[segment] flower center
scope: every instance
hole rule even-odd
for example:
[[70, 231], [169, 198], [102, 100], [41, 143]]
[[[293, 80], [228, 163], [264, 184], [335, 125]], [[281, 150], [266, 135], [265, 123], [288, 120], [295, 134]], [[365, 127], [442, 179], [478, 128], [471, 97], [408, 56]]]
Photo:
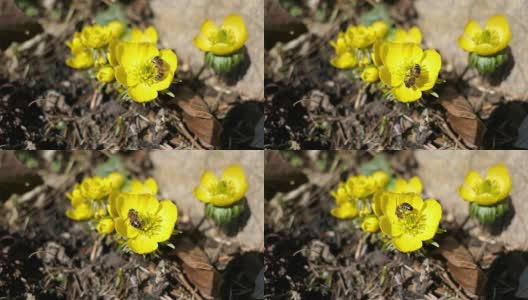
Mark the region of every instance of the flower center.
[[499, 37], [497, 33], [493, 30], [485, 29], [480, 35], [476, 35], [473, 39], [473, 41], [477, 44], [497, 44], [498, 42]]
[[228, 195], [232, 194], [232, 190], [233, 190], [232, 186], [229, 182], [222, 180], [217, 185], [215, 193], [217, 194], [224, 195]]
[[496, 182], [492, 180], [488, 179], [486, 179], [481, 185], [475, 188], [475, 192], [478, 194], [489, 194], [493, 195], [497, 193], [498, 189], [498, 186]]
[[234, 36], [233, 32], [228, 29], [220, 29], [215, 36], [212, 37], [211, 41], [216, 44], [216, 43], [220, 43], [233, 44], [234, 42]]
[[421, 233], [421, 232], [425, 230], [425, 223], [424, 225], [425, 220], [425, 216], [419, 212], [415, 210], [411, 211], [408, 211], [403, 214], [402, 218], [398, 219], [404, 229], [404, 231], [412, 235], [417, 235]]
[[129, 218], [130, 224], [140, 230], [144, 234], [148, 236], [152, 236], [158, 233], [161, 228], [162, 221], [160, 217], [156, 215], [150, 214], [145, 214], [135, 211], [136, 216], [131, 216], [129, 211]]

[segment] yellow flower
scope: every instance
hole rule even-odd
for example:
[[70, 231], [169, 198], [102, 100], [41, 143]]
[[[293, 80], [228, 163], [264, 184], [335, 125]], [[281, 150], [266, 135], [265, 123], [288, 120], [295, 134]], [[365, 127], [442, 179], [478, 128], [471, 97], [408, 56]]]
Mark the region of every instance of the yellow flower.
[[381, 20], [378, 20], [370, 25], [369, 28], [374, 34], [377, 39], [381, 39], [384, 38], [387, 33], [389, 29], [389, 25], [385, 22]]
[[469, 20], [464, 29], [464, 34], [458, 38], [457, 43], [463, 49], [469, 52], [473, 52], [483, 56], [487, 56], [492, 55], [506, 48], [512, 37], [512, 34], [507, 19], [502, 15], [496, 15], [489, 18], [484, 29], [479, 24], [476, 20]]
[[108, 195], [110, 191], [108, 187], [107, 182], [102, 178], [98, 176], [83, 179], [80, 185], [80, 190], [82, 195], [86, 198], [93, 200], [97, 200], [102, 198]]
[[82, 30], [80, 36], [82, 44], [87, 47], [95, 49], [103, 47], [107, 45], [112, 37], [112, 31], [107, 28], [101, 26], [97, 24], [90, 26], [85, 26]]
[[334, 67], [341, 69], [349, 69], [355, 67], [357, 63], [357, 50], [351, 47], [346, 43], [345, 38], [345, 33], [340, 33], [335, 41], [331, 41], [330, 43], [335, 49], [336, 56], [331, 59], [330, 62]]
[[121, 193], [113, 199], [112, 205], [117, 213], [117, 218], [114, 219], [115, 227], [118, 234], [127, 239], [127, 246], [134, 252], [140, 254], [150, 253], [154, 251], [158, 248], [158, 243], [168, 241], [172, 234], [177, 220], [178, 213], [176, 205], [171, 200], [158, 201], [153, 195], [147, 194], [141, 194]]
[[96, 75], [97, 80], [100, 82], [108, 83], [113, 82], [115, 78], [114, 76], [114, 72], [113, 68], [109, 66], [105, 66], [105, 67], [100, 68]]
[[363, 70], [361, 74], [361, 78], [364, 82], [373, 83], [378, 81], [379, 79], [378, 70], [376, 67], [372, 66], [369, 66], [364, 69]]
[[365, 232], [367, 232], [374, 233], [379, 231], [379, 222], [376, 216], [369, 216], [364, 219], [361, 225], [362, 230]]
[[331, 210], [331, 214], [335, 217], [341, 219], [348, 219], [356, 217], [358, 214], [358, 210], [357, 206], [355, 202], [346, 202]]
[[200, 182], [200, 186], [196, 187], [193, 191], [194, 196], [199, 200], [205, 203], [210, 203], [218, 207], [230, 206], [243, 198], [248, 188], [248, 184], [243, 169], [238, 165], [231, 165], [224, 169], [222, 176], [221, 175], [220, 181], [213, 172], [208, 170], [203, 173]]
[[415, 176], [408, 181], [406, 181], [402, 178], [398, 178], [395, 183], [395, 187], [394, 192], [397, 193], [414, 193], [420, 195], [421, 195], [423, 188], [422, 182], [421, 181], [419, 177]]
[[156, 99], [159, 91], [168, 89], [172, 82], [177, 66], [177, 56], [172, 50], [168, 49], [158, 50], [153, 44], [147, 43], [128, 43], [125, 42], [117, 44], [115, 52], [118, 65], [114, 70], [117, 81], [128, 88], [128, 95], [137, 102], [147, 102]]
[[80, 33], [76, 32], [71, 40], [67, 41], [66, 44], [70, 49], [71, 53], [73, 57], [67, 59], [66, 64], [71, 67], [77, 69], [81, 69], [90, 68], [94, 63], [93, 55], [92, 50], [84, 46], [81, 41]]
[[87, 220], [93, 217], [93, 209], [91, 203], [81, 203], [66, 211], [67, 218], [68, 217], [73, 220], [80, 221]]
[[99, 220], [97, 224], [96, 229], [100, 234], [109, 234], [113, 233], [114, 229], [114, 222], [112, 218], [107, 217]]
[[392, 241], [395, 247], [402, 252], [412, 252], [420, 249], [423, 245], [423, 241], [428, 241], [433, 239], [438, 229], [442, 214], [442, 209], [440, 204], [436, 200], [432, 199], [422, 200], [422, 198], [416, 194], [411, 193], [407, 194], [402, 194], [386, 192], [380, 204], [382, 214], [379, 218], [379, 224], [382, 232], [392, 237]]
[[423, 91], [431, 90], [435, 85], [441, 66], [441, 57], [435, 50], [431, 49], [423, 51], [417, 44], [407, 43], [403, 44], [399, 43], [388, 43], [386, 50], [382, 51], [381, 56], [383, 64], [379, 71], [380, 77], [383, 82], [391, 87], [392, 94], [401, 102], [411, 102], [420, 99]]
[[117, 172], [113, 172], [109, 174], [104, 178], [108, 186], [109, 190], [115, 190], [120, 189], [124, 182], [125, 178], [122, 173]]
[[108, 33], [111, 38], [118, 38], [121, 36], [125, 29], [125, 25], [121, 22], [116, 20], [114, 20], [105, 25], [105, 29]]
[[134, 179], [131, 183], [131, 192], [129, 193], [140, 194], [145, 194], [156, 195], [158, 191], [158, 187], [157, 182], [152, 177], [146, 179], [143, 183], [141, 181]]
[[505, 165], [501, 164], [496, 164], [489, 169], [484, 179], [475, 170], [471, 170], [466, 174], [464, 185], [459, 187], [458, 192], [463, 199], [470, 202], [475, 202], [481, 205], [493, 205], [505, 199], [509, 194], [511, 190], [512, 184], [508, 171]]
[[350, 26], [345, 33], [345, 40], [347, 44], [354, 48], [362, 49], [367, 47], [371, 45], [375, 42], [376, 38], [376, 32], [372, 28], [368, 28], [362, 24], [357, 26]]
[[420, 45], [422, 41], [422, 34], [419, 28], [415, 26], [412, 27], [412, 28], [407, 31], [401, 28], [397, 28], [395, 32], [395, 37], [393, 41], [393, 42], [400, 43], [414, 43]]
[[345, 187], [347, 193], [357, 199], [362, 199], [369, 196], [373, 194], [377, 191], [383, 188], [388, 183], [389, 177], [385, 172], [381, 171], [377, 171], [369, 176], [360, 175], [358, 176], [352, 176], [347, 179]]
[[143, 31], [142, 31], [138, 28], [133, 28], [131, 32], [131, 35], [130, 42], [135, 43], [147, 43], [156, 44], [158, 39], [158, 33], [154, 27], [150, 26]]
[[223, 24], [219, 29], [214, 22], [208, 19], [201, 24], [200, 34], [196, 36], [193, 40], [194, 45], [201, 50], [205, 52], [210, 52], [216, 55], [228, 55], [238, 50], [243, 47], [248, 38], [248, 35], [246, 30], [246, 26], [241, 16], [237, 14], [233, 14], [228, 16], [223, 20]]

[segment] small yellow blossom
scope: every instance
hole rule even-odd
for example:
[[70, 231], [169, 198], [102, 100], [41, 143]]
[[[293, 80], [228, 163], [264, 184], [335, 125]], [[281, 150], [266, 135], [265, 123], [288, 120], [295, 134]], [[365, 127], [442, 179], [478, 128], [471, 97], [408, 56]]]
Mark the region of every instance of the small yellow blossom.
[[132, 28], [131, 33], [130, 42], [135, 43], [147, 43], [156, 44], [158, 40], [158, 33], [154, 27], [150, 26], [143, 31], [142, 31], [138, 28]]
[[[422, 98], [422, 91], [427, 91], [432, 89], [436, 83], [441, 66], [441, 57], [435, 50], [431, 49], [423, 51], [417, 44], [409, 43], [388, 43], [386, 50], [381, 52], [381, 57], [383, 64], [379, 71], [380, 78], [383, 82], [391, 87], [392, 94], [401, 102], [412, 102]], [[416, 73], [415, 69], [419, 69], [419, 74]]]
[[66, 64], [71, 67], [77, 69], [81, 69], [90, 68], [94, 63], [93, 55], [92, 50], [83, 45], [81, 41], [80, 33], [76, 32], [71, 40], [67, 41], [66, 44], [70, 49], [71, 53], [73, 57], [67, 59]]
[[125, 25], [121, 22], [116, 20], [114, 20], [105, 25], [105, 29], [108, 33], [111, 39], [112, 38], [116, 39], [118, 38], [122, 35], [125, 29]]
[[364, 219], [361, 225], [362, 230], [365, 232], [375, 233], [379, 231], [379, 222], [377, 217], [373, 216], [369, 216]]
[[475, 53], [479, 55], [486, 56], [493, 55], [507, 47], [512, 37], [512, 34], [507, 19], [502, 15], [495, 15], [488, 19], [486, 25], [483, 29], [476, 20], [469, 20], [465, 27], [463, 35], [458, 38], [457, 42], [460, 47], [466, 51]]
[[200, 182], [200, 186], [196, 187], [193, 191], [194, 196], [199, 200], [205, 203], [210, 203], [215, 206], [222, 207], [229, 206], [241, 200], [244, 196], [248, 188], [248, 184], [243, 170], [240, 165], [231, 165], [224, 169], [223, 174], [219, 180], [214, 173], [208, 170], [203, 173]]
[[143, 182], [140, 181], [135, 179], [131, 181], [131, 191], [129, 192], [136, 194], [147, 194], [156, 195], [158, 191], [158, 187], [157, 183], [154, 178], [149, 177]]
[[378, 69], [376, 67], [372, 66], [367, 66], [369, 67], [364, 68], [361, 74], [361, 79], [365, 82], [370, 83], [374, 83], [378, 81], [379, 79]]
[[378, 20], [370, 25], [369, 28], [374, 34], [377, 39], [383, 39], [387, 33], [389, 29], [389, 25], [385, 22], [381, 20]]
[[79, 221], [87, 220], [93, 217], [93, 209], [91, 203], [81, 203], [77, 205], [73, 205], [72, 204], [73, 208], [67, 210], [66, 213], [67, 217], [74, 220]]
[[168, 49], [158, 50], [153, 44], [147, 43], [131, 43], [123, 42], [118, 44], [115, 53], [118, 66], [114, 69], [116, 78], [119, 83], [127, 87], [129, 96], [137, 102], [148, 102], [158, 98], [158, 91], [167, 90], [171, 84], [177, 67], [177, 56], [172, 50]]
[[395, 187], [394, 192], [399, 193], [414, 193], [420, 195], [421, 195], [423, 188], [422, 182], [421, 181], [419, 177], [415, 176], [408, 181], [406, 181], [402, 178], [398, 178], [395, 182]]
[[100, 82], [109, 83], [114, 81], [115, 77], [113, 68], [109, 66], [105, 66], [105, 67], [100, 68], [96, 75], [97, 80]]
[[228, 55], [233, 53], [243, 47], [248, 38], [246, 26], [242, 17], [236, 13], [228, 16], [224, 19], [221, 28], [217, 27], [213, 21], [209, 20], [204, 21], [201, 27], [200, 32], [193, 40], [194, 45], [199, 49], [205, 52], [210, 52], [216, 55]]
[[351, 202], [346, 202], [339, 205], [331, 210], [331, 214], [335, 217], [341, 219], [348, 219], [356, 217], [358, 215], [358, 211], [357, 204], [355, 201], [349, 201]]
[[330, 43], [335, 50], [336, 56], [331, 59], [330, 62], [334, 67], [341, 69], [349, 69], [355, 67], [357, 63], [357, 50], [351, 47], [346, 43], [344, 33], [340, 33], [335, 41], [331, 41]]
[[478, 172], [471, 170], [466, 174], [464, 185], [459, 187], [458, 192], [463, 199], [470, 202], [475, 202], [481, 205], [493, 205], [505, 199], [509, 194], [512, 188], [512, 184], [509, 173], [505, 165], [501, 164], [496, 164], [489, 169], [484, 179], [482, 178]]
[[381, 171], [375, 171], [372, 175], [368, 176], [361, 175], [357, 176], [352, 176], [347, 179], [346, 186], [347, 193], [351, 195], [357, 199], [362, 199], [369, 196], [373, 194], [377, 191], [381, 189], [388, 183], [389, 177], [385, 172]]
[[116, 232], [127, 240], [128, 247], [134, 252], [140, 254], [150, 253], [154, 251], [158, 248], [158, 243], [168, 241], [174, 230], [178, 215], [177, 207], [171, 200], [158, 201], [153, 195], [147, 194], [140, 194], [122, 193], [113, 199], [112, 205], [117, 213], [117, 218], [114, 219]]
[[100, 48], [106, 46], [110, 42], [111, 36], [112, 31], [98, 24], [90, 26], [85, 26], [82, 30], [80, 35], [81, 41], [84, 46], [95, 49]]
[[[412, 252], [421, 249], [424, 241], [432, 240], [436, 234], [438, 229], [442, 214], [442, 208], [438, 201], [431, 199], [423, 200], [419, 195], [412, 193], [404, 194], [385, 192], [380, 203], [381, 215], [379, 218], [379, 224], [382, 231], [392, 238], [392, 242], [397, 249], [402, 252]], [[409, 208], [402, 210], [402, 205]]]
[[393, 42], [400, 43], [414, 43], [420, 45], [422, 41], [422, 34], [419, 28], [415, 26], [412, 27], [412, 28], [407, 31], [401, 28], [397, 28], [395, 32], [395, 37], [393, 41]]
[[365, 48], [371, 45], [375, 42], [376, 38], [376, 33], [372, 30], [363, 25], [358, 25], [356, 26], [352, 26], [348, 27], [345, 33], [345, 40], [347, 44], [354, 48], [360, 49]]
[[99, 220], [96, 226], [96, 230], [101, 234], [110, 234], [114, 232], [114, 222], [112, 218], [106, 217]]

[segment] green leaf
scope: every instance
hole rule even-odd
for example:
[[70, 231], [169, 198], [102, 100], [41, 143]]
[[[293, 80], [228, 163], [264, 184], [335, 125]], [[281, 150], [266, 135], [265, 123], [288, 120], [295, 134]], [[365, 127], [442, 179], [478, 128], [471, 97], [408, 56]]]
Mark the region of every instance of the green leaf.
[[99, 13], [95, 16], [95, 22], [100, 25], [105, 25], [110, 22], [114, 20], [117, 20], [121, 22], [126, 26], [128, 24], [128, 20], [125, 9], [121, 4], [117, 3], [110, 5], [107, 9]]

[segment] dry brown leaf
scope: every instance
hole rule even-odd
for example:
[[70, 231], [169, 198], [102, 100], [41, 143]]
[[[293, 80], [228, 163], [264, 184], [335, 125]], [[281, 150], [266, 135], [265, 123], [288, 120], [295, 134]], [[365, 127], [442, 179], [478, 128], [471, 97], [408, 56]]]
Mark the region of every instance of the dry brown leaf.
[[14, 151], [0, 151], [0, 201], [6, 200], [12, 193], [22, 193], [30, 190], [37, 185], [42, 183], [41, 177], [32, 170], [28, 168], [16, 158]]
[[468, 249], [461, 244], [453, 237], [448, 236], [443, 238], [440, 244], [439, 253], [448, 261], [448, 270], [450, 274], [455, 280], [459, 284], [469, 293], [473, 295], [481, 295], [486, 284], [487, 280], [487, 276], [478, 266], [473, 260], [472, 256]]
[[207, 145], [215, 146], [219, 146], [222, 132], [223, 130], [222, 126], [210, 112], [208, 107], [204, 100], [190, 89], [186, 87], [180, 87], [175, 94], [176, 96], [174, 100], [177, 105], [183, 110], [183, 119], [185, 124], [190, 131], [198, 137], [201, 141]]
[[439, 102], [447, 110], [447, 122], [454, 131], [461, 136], [465, 143], [472, 146], [480, 146], [487, 128], [474, 112], [470, 103], [452, 87], [446, 87], [440, 98]]
[[203, 250], [196, 245], [188, 238], [184, 236], [179, 236], [176, 242], [174, 243], [175, 249], [168, 254], [171, 256], [175, 256], [182, 262], [184, 273], [187, 277], [198, 289], [203, 297], [210, 299], [214, 299], [217, 295], [220, 285], [221, 287], [222, 278], [219, 272], [209, 263], [209, 259]]

